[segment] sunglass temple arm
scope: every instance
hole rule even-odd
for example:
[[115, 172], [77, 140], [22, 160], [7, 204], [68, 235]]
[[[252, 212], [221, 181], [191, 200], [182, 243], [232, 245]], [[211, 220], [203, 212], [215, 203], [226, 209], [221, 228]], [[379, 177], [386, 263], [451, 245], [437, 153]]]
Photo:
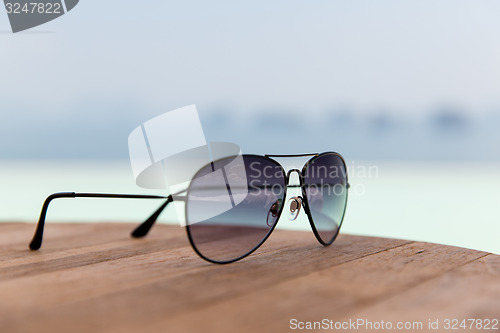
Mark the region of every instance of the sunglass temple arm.
[[132, 237], [137, 238], [141, 238], [146, 236], [158, 218], [170, 202], [172, 202], [175, 200], [179, 200], [184, 201], [186, 197], [179, 197], [178, 195], [187, 191], [183, 190], [172, 194], [167, 197], [167, 201], [162, 204], [151, 216], [140, 225], [136, 228], [135, 228], [131, 234]]
[[64, 192], [60, 193], [56, 193], [48, 196], [44, 202], [34, 235], [31, 242], [30, 241], [29, 248], [32, 250], [36, 250], [40, 249], [42, 243], [43, 237], [44, 228], [46, 217], [47, 211], [50, 204], [54, 199], [65, 198], [108, 198], [131, 199], [169, 199], [173, 196], [164, 197], [166, 196], [146, 195], [118, 194], [87, 193]]

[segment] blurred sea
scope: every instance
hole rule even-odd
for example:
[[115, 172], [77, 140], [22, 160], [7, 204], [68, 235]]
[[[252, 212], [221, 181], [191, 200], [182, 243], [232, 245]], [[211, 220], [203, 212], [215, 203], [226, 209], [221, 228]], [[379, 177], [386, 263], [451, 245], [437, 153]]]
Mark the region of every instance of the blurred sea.
[[[341, 232], [360, 235], [388, 237], [431, 242], [471, 248], [500, 254], [500, 243], [497, 238], [500, 233], [500, 162], [387, 162], [347, 161], [351, 186], [347, 211]], [[105, 161], [49, 160], [24, 160], [20, 161], [0, 161], [0, 221], [36, 222], [44, 199], [51, 193], [68, 191], [83, 192], [167, 194], [160, 190], [146, 190], [135, 186], [128, 160]], [[46, 223], [63, 222], [96, 222], [107, 221], [140, 223], [162, 202], [153, 200], [77, 199], [59, 199], [51, 204]], [[310, 230], [306, 217], [302, 211], [298, 220], [289, 221], [285, 213], [277, 226], [288, 229]], [[175, 214], [175, 209], [166, 211], [161, 217], [161, 222], [177, 224], [179, 220]]]

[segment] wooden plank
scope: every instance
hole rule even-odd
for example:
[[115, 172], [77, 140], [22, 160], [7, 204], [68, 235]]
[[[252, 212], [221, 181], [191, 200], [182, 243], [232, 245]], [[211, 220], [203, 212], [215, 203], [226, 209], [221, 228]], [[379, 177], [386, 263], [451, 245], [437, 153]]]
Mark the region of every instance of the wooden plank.
[[489, 254], [441, 275], [437, 278], [426, 281], [402, 293], [397, 294], [355, 315], [371, 320], [375, 318], [385, 318], [392, 321], [396, 319], [410, 322], [420, 320], [436, 322], [443, 328], [446, 320], [458, 319], [460, 323], [466, 318], [467, 329], [459, 330], [470, 332], [500, 331], [500, 329], [492, 330], [486, 330], [480, 326], [482, 325], [467, 319], [500, 319], [500, 256]]
[[[0, 224], [0, 239], [10, 239], [8, 246], [0, 245], [0, 252], [6, 255], [0, 263], [0, 332], [56, 332], [60, 331], [85, 332], [135, 332], [139, 331], [168, 332], [221, 332], [288, 331], [292, 317], [302, 321], [316, 321], [324, 319], [344, 320], [363, 315], [367, 318], [382, 319], [407, 319], [401, 309], [412, 309], [420, 302], [443, 304], [436, 301], [442, 289], [448, 303], [461, 315], [473, 315], [465, 302], [454, 302], [453, 293], [466, 286], [473, 272], [479, 273], [474, 282], [484, 286], [495, 283], [491, 271], [500, 272], [498, 257], [477, 251], [431, 244], [388, 239], [343, 235], [329, 248], [318, 244], [311, 233], [277, 230], [256, 254], [236, 263], [222, 266], [208, 263], [197, 257], [190, 247], [184, 229], [176, 226], [158, 225], [147, 238], [139, 240], [128, 238], [133, 224], [102, 224], [51, 225], [41, 251], [33, 252], [26, 249], [34, 226], [20, 224], [16, 226]], [[491, 294], [474, 291], [476, 309], [484, 302], [491, 305], [495, 296], [500, 300], [500, 288], [496, 287]], [[442, 279], [454, 281], [441, 288]], [[426, 315], [424, 309], [417, 317]], [[20, 240], [26, 233], [28, 239]]]
[[[273, 288], [250, 293], [243, 297], [197, 311], [194, 315], [207, 319], [197, 322], [187, 320], [192, 313], [167, 321], [156, 323], [153, 327], [160, 330], [165, 330], [167, 326], [176, 327], [175, 331], [185, 328], [187, 322], [190, 326], [189, 330], [198, 331], [208, 326], [209, 331], [230, 332], [220, 323], [207, 320], [219, 313], [224, 313], [237, 322], [237, 326], [246, 328], [240, 332], [255, 332], [264, 329], [275, 332], [288, 329], [290, 319], [295, 318], [301, 321], [320, 321], [326, 317], [337, 321], [366, 317], [351, 316], [356, 310], [369, 307], [393, 295], [409, 289], [425, 280], [431, 279], [449, 270], [481, 257], [483, 253], [445, 247], [431, 244], [412, 243], [376, 253], [329, 268], [316, 271], [302, 277], [290, 279]], [[233, 303], [254, 305], [249, 313], [235, 311]], [[272, 316], [261, 309], [272, 309]], [[386, 317], [374, 317], [379, 320]]]

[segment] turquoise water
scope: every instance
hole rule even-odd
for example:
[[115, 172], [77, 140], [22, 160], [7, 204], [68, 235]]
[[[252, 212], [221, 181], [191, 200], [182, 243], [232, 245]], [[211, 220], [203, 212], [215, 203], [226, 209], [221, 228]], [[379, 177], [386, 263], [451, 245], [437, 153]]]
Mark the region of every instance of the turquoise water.
[[[487, 163], [385, 162], [348, 162], [351, 186], [346, 216], [340, 232], [362, 235], [389, 237], [432, 242], [472, 248], [500, 254], [500, 243], [498, 239], [500, 232], [500, 164]], [[18, 221], [36, 223], [44, 199], [49, 194], [62, 191], [165, 194], [162, 190], [146, 190], [135, 186], [128, 161], [0, 161], [0, 221]], [[62, 199], [54, 201], [49, 210], [47, 223], [92, 221], [139, 222], [149, 215], [161, 202], [155, 201], [100, 199]], [[310, 230], [307, 220], [302, 211], [297, 221], [290, 221], [285, 213], [277, 226], [288, 229]], [[174, 209], [169, 209], [160, 217], [163, 223], [180, 223]]]

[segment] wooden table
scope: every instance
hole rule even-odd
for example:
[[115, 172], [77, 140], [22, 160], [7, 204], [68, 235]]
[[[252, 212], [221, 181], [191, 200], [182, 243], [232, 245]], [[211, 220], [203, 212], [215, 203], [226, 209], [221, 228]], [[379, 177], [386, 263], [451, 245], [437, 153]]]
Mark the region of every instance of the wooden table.
[[[213, 265], [199, 258], [190, 248], [184, 229], [177, 226], [156, 226], [147, 238], [138, 240], [129, 237], [133, 224], [47, 224], [43, 248], [38, 252], [27, 249], [35, 225], [2, 223], [0, 227], [0, 332], [278, 332], [301, 331], [289, 329], [295, 324], [327, 320], [334, 327], [344, 322], [362, 320], [375, 323], [422, 322], [422, 329], [398, 330], [402, 332], [428, 331], [428, 322], [439, 320], [439, 333], [444, 331], [444, 319], [500, 319], [500, 257], [482, 252], [446, 246], [400, 240], [341, 235], [330, 248], [319, 245], [311, 232], [276, 231], [255, 254], [239, 262], [227, 265]], [[328, 330], [333, 331], [367, 331], [366, 325], [354, 330]], [[465, 332], [479, 331], [489, 332], [498, 330], [461, 329]]]

